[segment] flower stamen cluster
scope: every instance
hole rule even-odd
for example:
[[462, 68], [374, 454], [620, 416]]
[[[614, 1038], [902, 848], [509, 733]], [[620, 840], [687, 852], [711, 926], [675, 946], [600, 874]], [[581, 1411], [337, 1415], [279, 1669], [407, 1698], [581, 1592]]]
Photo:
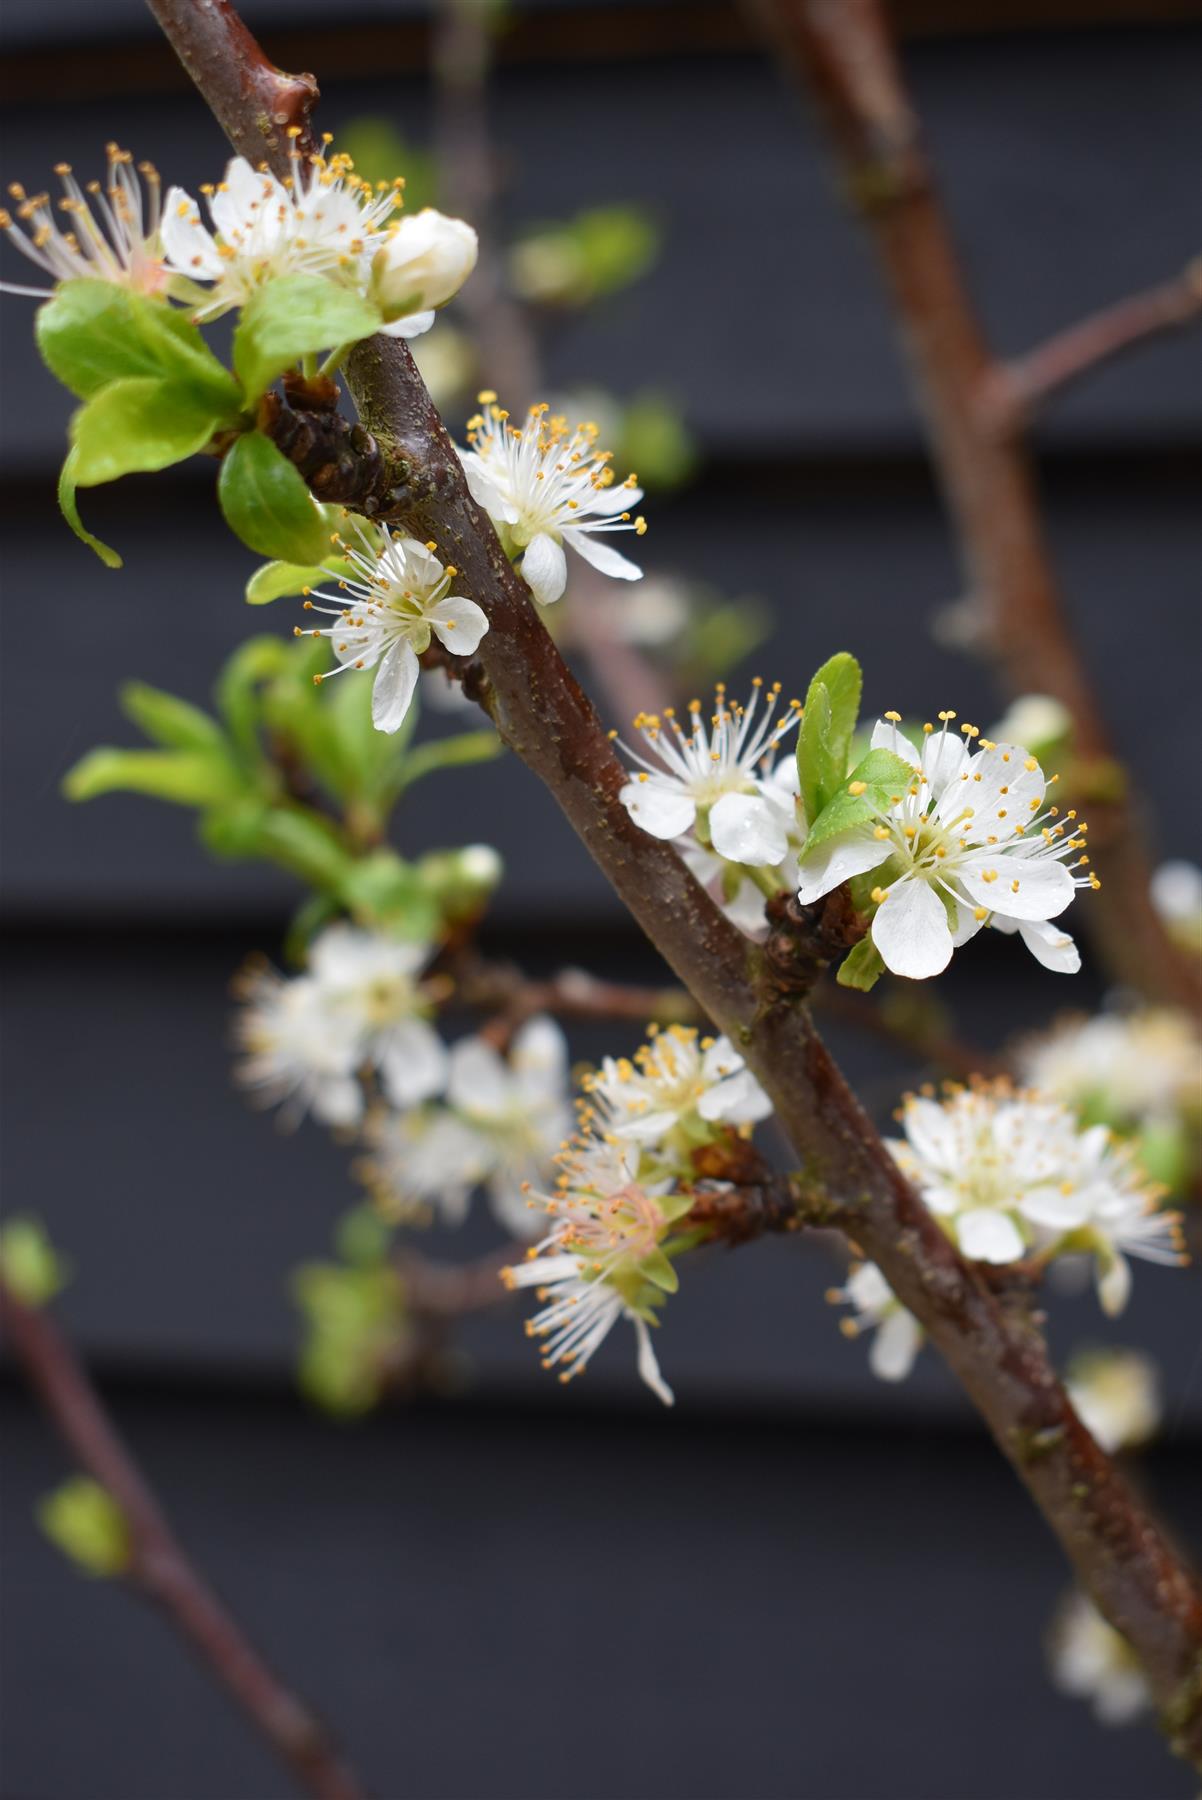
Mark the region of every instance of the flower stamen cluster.
[[[100, 279], [149, 296], [163, 292], [167, 279], [160, 233], [160, 180], [155, 167], [147, 161], [134, 165], [132, 154], [111, 142], [107, 147], [108, 168], [106, 182], [92, 181], [82, 187], [67, 162], [55, 166], [65, 192], [56, 204], [69, 222], [64, 230], [55, 218], [48, 193], [30, 195], [17, 183], [8, 187], [17, 216], [0, 207], [0, 227], [24, 256], [58, 282], [79, 279]], [[2, 290], [41, 299], [54, 290], [1, 283]]]

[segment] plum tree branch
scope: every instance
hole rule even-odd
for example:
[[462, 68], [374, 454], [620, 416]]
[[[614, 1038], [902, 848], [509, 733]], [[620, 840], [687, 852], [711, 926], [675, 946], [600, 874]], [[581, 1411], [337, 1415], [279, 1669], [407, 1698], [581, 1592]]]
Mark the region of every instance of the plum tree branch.
[[[1013, 691], [1051, 694], [1069, 709], [1080, 767], [1074, 799], [1089, 807], [1102, 890], [1084, 915], [1113, 974], [1139, 992], [1202, 1013], [1202, 969], [1171, 941], [1150, 900], [1148, 861], [1138, 816], [1059, 589], [1044, 532], [1030, 458], [1017, 432], [1000, 435], [988, 422], [985, 398], [999, 374], [969, 294], [951, 231], [923, 145], [921, 129], [880, 0], [751, 0], [786, 64], [799, 75], [816, 103], [846, 196], [860, 215], [877, 256], [960, 552], [968, 589], [981, 602], [989, 651]], [[1064, 362], [1064, 344], [1052, 362]]]
[[1202, 319], [1202, 257], [1194, 258], [1179, 275], [1150, 289], [1128, 297], [1064, 329], [1030, 351], [998, 365], [987, 378], [980, 400], [986, 426], [997, 435], [1018, 432], [1044, 403], [1103, 364], [1153, 338], [1190, 326]]
[[[671, 845], [642, 833], [618, 798], [626, 776], [597, 715], [547, 633], [522, 582], [468, 491], [457, 453], [402, 341], [378, 336], [356, 347], [348, 374], [364, 425], [405, 470], [399, 501], [409, 529], [457, 567], [462, 591], [484, 606], [491, 626], [463, 675], [465, 690], [486, 708], [505, 741], [544, 783], [631, 913], [709, 1018], [741, 1049], [765, 1088], [804, 1168], [805, 1181], [828, 1197], [831, 1219], [871, 1257], [944, 1355], [1070, 1556], [1085, 1587], [1137, 1652], [1179, 1748], [1202, 1760], [1202, 1594], [1193, 1575], [1077, 1418], [1032, 1322], [1012, 1315], [960, 1255], [901, 1174], [814, 1029], [803, 994], [778, 982], [760, 950], [743, 937], [694, 880]], [[237, 109], [236, 45], [228, 59], [205, 59], [196, 79], [219, 119]], [[186, 41], [202, 0], [151, 0], [169, 38]]]
[[361, 1800], [363, 1790], [336, 1752], [322, 1725], [272, 1672], [183, 1550], [143, 1475], [119, 1437], [101, 1401], [64, 1335], [46, 1313], [24, 1304], [0, 1276], [0, 1326], [70, 1451], [118, 1505], [129, 1532], [132, 1559], [126, 1579], [159, 1607], [223, 1685], [301, 1785], [318, 1800]]

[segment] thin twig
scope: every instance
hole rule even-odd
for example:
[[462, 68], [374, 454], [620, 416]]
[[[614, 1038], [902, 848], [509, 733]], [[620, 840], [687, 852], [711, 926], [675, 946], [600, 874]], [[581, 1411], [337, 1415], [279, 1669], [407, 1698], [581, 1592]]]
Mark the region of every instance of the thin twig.
[[1032, 350], [995, 367], [988, 375], [980, 401], [985, 428], [1002, 437], [1019, 431], [1048, 400], [1101, 365], [1150, 340], [1202, 320], [1202, 258], [1195, 258], [1173, 279], [1125, 299], [1063, 330]]
[[456, 998], [475, 1009], [493, 1014], [502, 1020], [508, 1038], [528, 1019], [539, 1013], [549, 1013], [559, 1018], [622, 1021], [644, 1029], [649, 1023], [695, 1022], [699, 1015], [693, 998], [683, 987], [655, 987], [607, 982], [576, 968], [565, 969], [545, 980], [528, 979], [516, 966], [474, 958], [465, 959], [455, 971]]
[[0, 1277], [0, 1324], [34, 1388], [72, 1453], [117, 1504], [128, 1529], [132, 1556], [127, 1579], [163, 1610], [300, 1783], [317, 1800], [361, 1800], [363, 1789], [338, 1755], [323, 1726], [275, 1676], [183, 1551], [142, 1473], [123, 1444], [88, 1377], [61, 1331], [45, 1312], [26, 1306]]
[[[641, 832], [619, 800], [627, 776], [595, 711], [565, 665], [492, 528], [470, 497], [458, 456], [402, 341], [377, 336], [356, 348], [349, 366], [352, 389], [367, 429], [408, 463], [407, 514], [415, 536], [433, 540], [458, 568], [464, 591], [486, 607], [490, 626], [473, 661], [462, 666], [465, 691], [486, 708], [504, 739], [546, 785], [621, 898], [707, 1016], [739, 1046], [768, 1094], [808, 1176], [830, 1196], [837, 1224], [863, 1248], [944, 1355], [1055, 1532], [1101, 1611], [1125, 1634], [1139, 1658], [1179, 1748], [1202, 1761], [1202, 1592], [1190, 1570], [1077, 1418], [1032, 1321], [1012, 1315], [961, 1256], [905, 1179], [819, 1039], [801, 996], [780, 993], [761, 957], [688, 873], [672, 846]], [[237, 91], [237, 74], [213, 62], [200, 73], [200, 89], [220, 117]], [[154, 0], [168, 34], [204, 0]]]
[[1065, 612], [1040, 515], [1029, 456], [1015, 436], [1001, 439], [985, 425], [981, 403], [996, 369], [970, 296], [880, 0], [752, 0], [786, 62], [800, 74], [818, 105], [847, 197], [861, 215], [884, 276], [946, 502], [956, 531], [968, 592], [980, 597], [990, 652], [1012, 690], [1058, 697], [1072, 717], [1081, 804], [1089, 806], [1103, 888], [1082, 911], [1114, 975], [1137, 991], [1202, 1013], [1202, 970], [1171, 941], [1150, 900], [1150, 869], [1138, 819], [1138, 802], [1128, 792], [1091, 679]]

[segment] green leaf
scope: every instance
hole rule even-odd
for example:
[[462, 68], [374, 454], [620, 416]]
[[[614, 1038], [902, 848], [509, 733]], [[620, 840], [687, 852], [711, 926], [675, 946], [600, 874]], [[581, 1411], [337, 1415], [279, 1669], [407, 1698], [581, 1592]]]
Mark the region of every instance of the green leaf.
[[39, 349], [51, 372], [78, 397], [85, 400], [112, 382], [133, 377], [171, 378], [210, 393], [219, 409], [236, 413], [242, 401], [237, 383], [206, 345], [194, 323], [163, 301], [153, 300], [106, 281], [87, 279], [65, 282], [36, 314], [34, 329]]
[[263, 821], [258, 853], [281, 865], [317, 889], [334, 894], [342, 894], [356, 864], [339, 840], [336, 830], [316, 815], [301, 809], [272, 808]]
[[36, 1519], [46, 1537], [89, 1576], [111, 1578], [126, 1572], [131, 1562], [132, 1548], [128, 1527], [123, 1513], [105, 1487], [89, 1477], [73, 1476], [36, 1504]]
[[866, 992], [871, 990], [885, 970], [885, 966], [870, 937], [866, 936], [855, 945], [838, 969], [836, 978], [838, 985]]
[[[911, 766], [893, 752], [885, 749], [876, 749], [868, 752], [850, 773], [843, 787], [814, 819], [802, 850], [803, 857], [827, 839], [864, 823], [887, 809], [895, 797], [904, 792], [914, 778]], [[882, 863], [891, 852], [887, 844], [882, 840]], [[861, 790], [856, 793], [850, 792], [853, 787]]]
[[279, 598], [299, 595], [332, 577], [344, 577], [352, 572], [350, 564], [344, 558], [332, 557], [326, 564], [302, 565], [280, 560], [270, 561], [257, 570], [246, 585], [245, 598], [249, 605], [265, 605]]
[[120, 703], [123, 711], [147, 736], [164, 747], [183, 750], [206, 751], [226, 748], [225, 735], [217, 721], [201, 709], [182, 699], [146, 684], [134, 681], [126, 683], [120, 691]]
[[64, 795], [72, 801], [88, 800], [112, 791], [136, 792], [181, 805], [207, 807], [227, 801], [239, 792], [239, 779], [224, 752], [172, 750], [134, 750], [100, 747], [90, 752], [66, 774], [62, 784]]
[[233, 361], [248, 403], [257, 400], [279, 375], [310, 353], [359, 341], [380, 330], [381, 314], [356, 293], [322, 276], [295, 274], [264, 284], [243, 310], [233, 341]]
[[251, 763], [257, 760], [259, 751], [257, 729], [260, 713], [258, 685], [286, 670], [290, 658], [296, 655], [295, 643], [264, 633], [247, 640], [234, 651], [220, 670], [215, 690], [218, 708], [240, 753]]
[[102, 388], [77, 411], [70, 424], [74, 459], [73, 478], [79, 487], [95, 486], [133, 472], [158, 470], [177, 463], [200, 450], [232, 419], [228, 409], [216, 403], [212, 394], [179, 381], [150, 376], [118, 380]]
[[88, 531], [82, 524], [76, 502], [76, 453], [73, 449], [68, 455], [61, 470], [58, 486], [58, 501], [62, 514], [76, 536], [93, 551], [107, 567], [115, 569], [123, 566], [121, 556]]
[[39, 1220], [29, 1215], [14, 1214], [0, 1226], [0, 1271], [9, 1287], [27, 1306], [38, 1307], [48, 1303], [66, 1284], [69, 1275], [66, 1266], [56, 1252]]
[[813, 820], [836, 794], [846, 771], [851, 741], [858, 717], [862, 687], [862, 674], [857, 660], [843, 651], [830, 658], [814, 675], [807, 696], [797, 752], [799, 773], [807, 818]]
[[269, 438], [256, 431], [240, 436], [222, 462], [218, 491], [222, 511], [233, 532], [255, 552], [289, 564], [315, 565], [330, 541], [323, 509], [313, 497], [298, 471]]

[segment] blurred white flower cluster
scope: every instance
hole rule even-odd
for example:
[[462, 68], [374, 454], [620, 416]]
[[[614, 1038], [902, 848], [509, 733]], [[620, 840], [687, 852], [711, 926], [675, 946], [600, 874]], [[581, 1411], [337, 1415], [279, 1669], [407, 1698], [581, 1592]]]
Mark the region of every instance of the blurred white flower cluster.
[[[1178, 1215], [1160, 1208], [1161, 1190], [1149, 1182], [1130, 1151], [1103, 1125], [1082, 1128], [1070, 1110], [1057, 1101], [1018, 1089], [1004, 1080], [950, 1088], [941, 1102], [929, 1095], [907, 1096], [901, 1114], [906, 1136], [888, 1143], [894, 1157], [965, 1258], [1001, 1266], [1029, 1259], [1040, 1267], [1063, 1255], [1092, 1258], [1101, 1305], [1112, 1316], [1125, 1308], [1131, 1285], [1130, 1256], [1171, 1267], [1183, 1262]], [[873, 1367], [888, 1380], [907, 1374], [922, 1339], [915, 1323], [898, 1320], [899, 1305], [875, 1265], [866, 1265], [832, 1296], [857, 1308], [849, 1323], [853, 1332], [876, 1326]]]
[[541, 1306], [526, 1328], [541, 1343], [543, 1364], [566, 1381], [581, 1373], [615, 1324], [625, 1317], [635, 1329], [640, 1376], [666, 1405], [674, 1399], [660, 1372], [650, 1335], [665, 1299], [679, 1284], [672, 1257], [695, 1240], [681, 1225], [701, 1193], [723, 1185], [698, 1177], [697, 1153], [735, 1132], [744, 1135], [771, 1111], [769, 1101], [726, 1038], [703, 1039], [691, 1028], [675, 1026], [653, 1034], [632, 1059], [608, 1060], [585, 1082], [577, 1135], [558, 1158], [560, 1172], [553, 1192], [532, 1189], [527, 1197], [544, 1233], [523, 1262], [504, 1272], [510, 1287], [534, 1289]]
[[1054, 1685], [1067, 1695], [1089, 1701], [1095, 1718], [1103, 1725], [1118, 1726], [1130, 1723], [1151, 1707], [1153, 1698], [1136, 1656], [1120, 1633], [1110, 1626], [1083, 1595], [1075, 1592], [1068, 1598], [1054, 1622], [1049, 1640], [1049, 1663]]

